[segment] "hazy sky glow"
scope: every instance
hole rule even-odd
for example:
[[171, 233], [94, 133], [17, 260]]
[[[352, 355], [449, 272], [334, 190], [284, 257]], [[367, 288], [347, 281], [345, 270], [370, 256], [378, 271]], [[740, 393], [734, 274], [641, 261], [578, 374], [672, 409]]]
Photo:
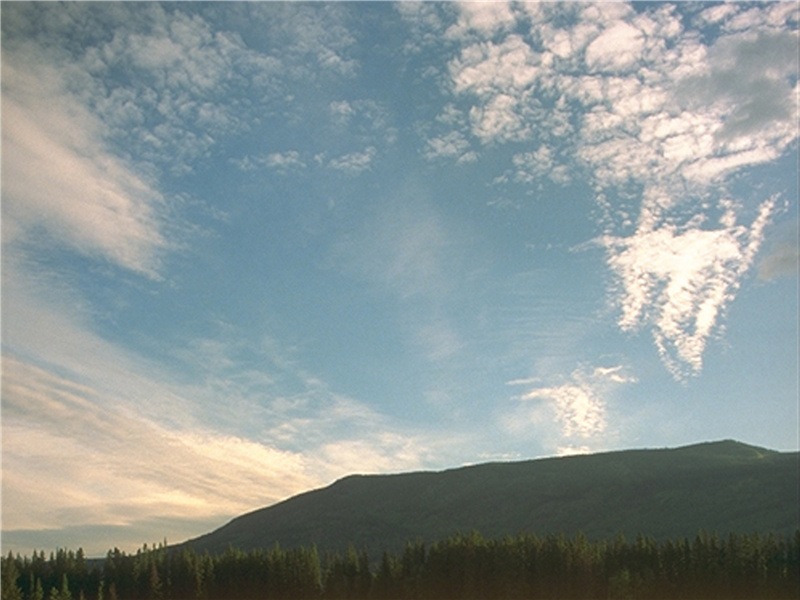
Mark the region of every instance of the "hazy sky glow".
[[635, 447], [658, 447], [729, 438], [781, 450], [798, 450], [798, 3], [328, 3], [2, 3], [2, 552], [82, 546], [90, 556], [166, 539], [173, 543], [209, 531], [235, 516], [352, 473], [438, 469], [470, 463]]

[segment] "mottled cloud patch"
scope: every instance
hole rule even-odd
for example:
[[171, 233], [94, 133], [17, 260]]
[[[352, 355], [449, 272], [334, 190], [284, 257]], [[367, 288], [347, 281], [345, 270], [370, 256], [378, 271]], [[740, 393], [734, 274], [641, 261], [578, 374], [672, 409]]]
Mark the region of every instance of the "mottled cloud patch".
[[377, 150], [373, 145], [362, 151], [353, 152], [341, 155], [332, 159], [328, 163], [328, 167], [352, 175], [356, 175], [370, 168], [371, 164], [377, 155]]
[[636, 66], [644, 46], [644, 35], [642, 31], [634, 26], [623, 21], [619, 21], [604, 31], [591, 42], [586, 50], [586, 64], [590, 71], [604, 71], [619, 72], [628, 70]]
[[[608, 428], [607, 405], [615, 387], [637, 381], [623, 365], [609, 367], [593, 367], [583, 366], [573, 371], [568, 380], [552, 386], [537, 385], [515, 398], [525, 405], [514, 418], [514, 423], [507, 425], [512, 429], [532, 427], [541, 433], [543, 438], [555, 439], [558, 446], [566, 448], [578, 444], [582, 447], [601, 436]], [[508, 385], [529, 386], [541, 383], [537, 380], [513, 380]], [[553, 423], [558, 427], [556, 435], [549, 431]]]
[[[798, 9], [789, 2], [753, 6], [721, 4], [686, 17], [677, 6], [666, 4], [637, 10], [625, 3], [568, 4], [536, 5], [532, 13], [515, 4], [460, 8], [455, 24], [446, 31], [458, 43], [448, 64], [449, 86], [455, 101], [439, 120], [453, 129], [428, 138], [426, 157], [460, 159], [470, 144], [506, 144], [518, 150], [511, 155], [511, 165], [494, 180], [496, 185], [540, 186], [544, 179], [567, 184], [572, 171], [589, 172], [597, 197], [597, 226], [603, 230], [608, 267], [616, 279], [610, 290], [621, 309], [619, 324], [623, 331], [649, 328], [665, 365], [677, 379], [700, 373], [707, 343], [753, 261], [776, 203], [774, 198], [761, 204], [730, 201], [726, 185], [733, 173], [776, 160], [798, 141]], [[617, 198], [629, 197], [633, 188], [641, 195], [636, 203]], [[714, 24], [713, 34], [699, 35], [707, 24]]]
[[248, 156], [232, 161], [237, 167], [244, 171], [250, 171], [257, 170], [261, 168], [267, 168], [282, 174], [305, 169], [307, 165], [300, 152], [296, 150], [289, 150], [282, 152], [275, 152], [252, 156]]
[[722, 216], [720, 226], [714, 229], [700, 228], [698, 223], [689, 221], [683, 228], [668, 223], [652, 229], [640, 228], [634, 235], [622, 238], [608, 238], [604, 240], [609, 256], [609, 265], [621, 283], [622, 289], [617, 294], [621, 308], [619, 327], [626, 332], [644, 325], [650, 326], [659, 353], [672, 374], [678, 379], [701, 372], [703, 354], [708, 340], [718, 323], [726, 305], [732, 300], [743, 275], [750, 267], [763, 240], [764, 230], [775, 207], [775, 198], [763, 203], [754, 221], [749, 225], [737, 224], [731, 210]]
[[462, 163], [475, 162], [478, 157], [476, 152], [471, 150], [471, 147], [464, 135], [457, 131], [453, 131], [440, 137], [429, 139], [425, 151], [425, 155], [427, 159], [440, 158], [455, 158], [457, 163]]

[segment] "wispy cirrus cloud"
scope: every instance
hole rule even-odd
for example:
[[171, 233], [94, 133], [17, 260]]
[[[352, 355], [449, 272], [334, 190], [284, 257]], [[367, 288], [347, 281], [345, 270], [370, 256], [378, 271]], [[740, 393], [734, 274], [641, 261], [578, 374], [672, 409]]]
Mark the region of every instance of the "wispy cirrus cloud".
[[[330, 392], [323, 383], [289, 361], [243, 373], [232, 366], [242, 349], [226, 338], [199, 340], [181, 358], [204, 371], [204, 378], [188, 384], [102, 340], [63, 313], [54, 313], [34, 299], [28, 310], [36, 309], [43, 331], [20, 342], [16, 330], [25, 325], [4, 326], [4, 352], [2, 357], [4, 542], [29, 553], [38, 531], [49, 530], [49, 538], [79, 543], [89, 554], [100, 555], [114, 545], [132, 550], [148, 540], [138, 537], [151, 530], [176, 542], [200, 534], [245, 511], [255, 509], [352, 473], [418, 468], [430, 459], [434, 437], [395, 430], [387, 420], [364, 404]], [[247, 432], [225, 421], [228, 413], [239, 423], [246, 416]], [[79, 536], [94, 531], [90, 544]], [[54, 347], [45, 352], [40, 346], [49, 342]], [[149, 525], [156, 514], [161, 525]], [[59, 348], [66, 346], [72, 351], [65, 355]], [[26, 311], [13, 311], [24, 320]]]
[[[3, 359], [3, 460], [4, 530], [57, 529], [64, 524], [126, 526], [155, 515], [201, 521], [222, 520], [238, 513], [274, 501], [319, 484], [321, 480], [310, 473], [304, 456], [240, 437], [222, 435], [213, 431], [172, 429], [140, 414], [122, 398], [108, 395], [89, 385], [5, 355]], [[120, 540], [93, 540], [92, 553], [104, 552], [102, 544], [117, 545]]]
[[[295, 439], [257, 439], [223, 433], [215, 427], [165, 425], [162, 420], [144, 415], [124, 397], [113, 395], [48, 368], [39, 367], [5, 354], [3, 358], [3, 532], [13, 546], [31, 551], [37, 530], [49, 530], [49, 538], [78, 543], [91, 555], [101, 555], [114, 545], [131, 550], [153, 540], [139, 537], [149, 528], [175, 542], [201, 534], [235, 516], [328, 483], [347, 474], [398, 471], [419, 468], [432, 458], [433, 438], [392, 431], [365, 407], [339, 402], [318, 413], [306, 411], [302, 419], [279, 418], [284, 435]], [[303, 451], [284, 449], [305, 432], [316, 432], [319, 439], [306, 440]], [[104, 528], [106, 534], [80, 538], [82, 528]], [[348, 434], [331, 432], [332, 420], [347, 424]], [[161, 521], [160, 528], [144, 526], [156, 516]], [[162, 384], [162, 393], [175, 394], [174, 386]]]
[[3, 53], [3, 242], [6, 247], [39, 238], [42, 231], [49, 242], [68, 246], [81, 253], [107, 260], [121, 267], [152, 277], [158, 277], [160, 256], [172, 246], [166, 235], [167, 222], [164, 199], [150, 180], [137, 172], [124, 160], [109, 152], [103, 140], [104, 124], [69, 93], [60, 73], [55, 69], [35, 60], [27, 60]]
[[191, 340], [157, 360], [137, 355], [95, 333], [85, 307], [68, 285], [47, 271], [24, 269], [19, 255], [12, 260], [4, 255], [3, 286], [2, 426], [3, 452], [4, 545], [30, 553], [39, 532], [48, 531], [48, 538], [80, 545], [90, 554], [100, 555], [114, 545], [130, 550], [154, 539], [142, 539], [145, 531], [176, 542], [200, 534], [241, 513], [330, 482], [349, 473], [419, 468], [432, 458], [437, 436], [403, 431], [366, 404], [336, 393], [301, 365], [291, 351], [270, 339], [224, 327], [214, 336]]

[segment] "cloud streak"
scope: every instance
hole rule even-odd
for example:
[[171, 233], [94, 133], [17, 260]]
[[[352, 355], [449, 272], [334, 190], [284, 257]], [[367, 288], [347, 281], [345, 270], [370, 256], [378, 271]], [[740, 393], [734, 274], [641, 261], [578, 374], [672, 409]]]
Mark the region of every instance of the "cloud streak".
[[[4, 257], [2, 389], [3, 487], [4, 544], [29, 553], [37, 531], [50, 530], [50, 539], [76, 540], [82, 528], [96, 528], [99, 537], [77, 542], [94, 555], [128, 542], [127, 551], [154, 540], [131, 537], [152, 530], [174, 542], [200, 534], [234, 516], [330, 482], [349, 473], [417, 468], [430, 459], [434, 437], [400, 431], [368, 406], [330, 391], [322, 382], [293, 362], [289, 352], [265, 346], [256, 368], [241, 371], [236, 365], [243, 354], [253, 350], [241, 347], [245, 336], [226, 333], [191, 344], [176, 358], [203, 373], [189, 384], [175, 374], [175, 364], [157, 366], [93, 334], [73, 295], [48, 277], [20, 273], [16, 264]], [[157, 514], [160, 526], [152, 525]]]
[[56, 70], [37, 64], [13, 64], [4, 53], [3, 68], [3, 223], [4, 245], [39, 237], [36, 232], [43, 230], [48, 241], [66, 245], [83, 254], [103, 258], [121, 267], [152, 277], [158, 277], [159, 258], [171, 245], [165, 236], [164, 200], [155, 188], [124, 161], [109, 153], [102, 139], [103, 125], [67, 92]]

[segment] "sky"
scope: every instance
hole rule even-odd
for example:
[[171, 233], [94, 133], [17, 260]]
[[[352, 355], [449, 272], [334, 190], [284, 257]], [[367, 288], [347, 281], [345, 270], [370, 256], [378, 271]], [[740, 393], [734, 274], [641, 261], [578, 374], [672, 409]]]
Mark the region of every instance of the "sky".
[[444, 469], [476, 463], [732, 439], [781, 451], [798, 451], [798, 3], [199, 3], [2, 3], [2, 553], [82, 547], [90, 557], [161, 541], [176, 543], [215, 529], [236, 516], [352, 474]]

